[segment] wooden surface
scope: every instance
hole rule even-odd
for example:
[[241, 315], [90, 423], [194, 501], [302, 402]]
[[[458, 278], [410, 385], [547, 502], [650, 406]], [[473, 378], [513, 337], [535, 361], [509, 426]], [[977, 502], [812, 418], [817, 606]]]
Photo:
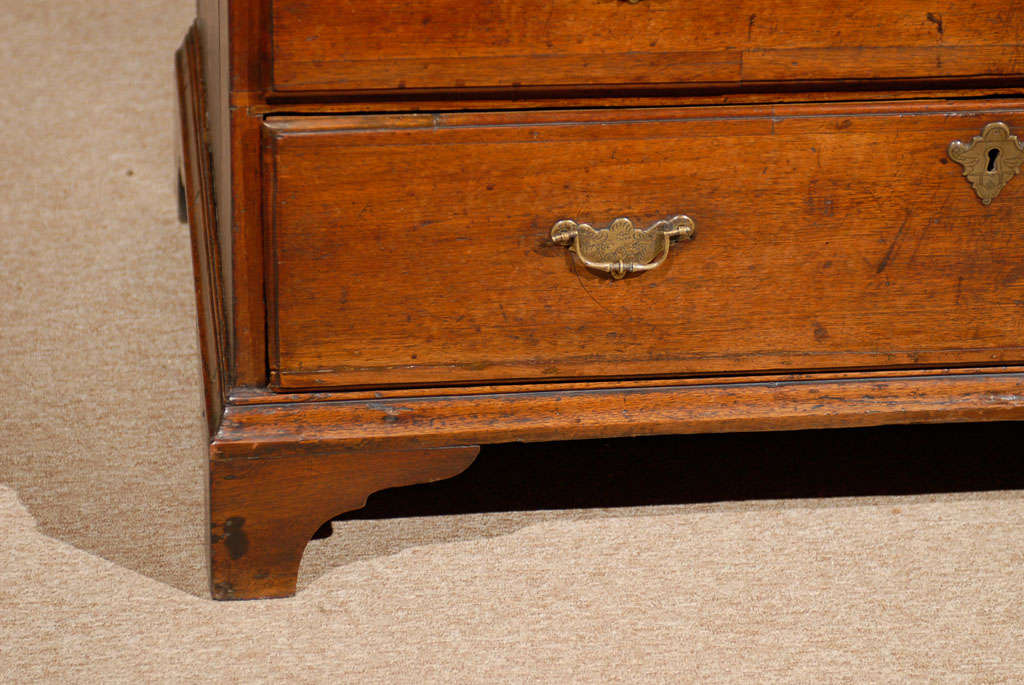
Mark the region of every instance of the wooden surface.
[[233, 100], [262, 90], [262, 75], [266, 64], [262, 57], [264, 41], [259, 38], [264, 14], [261, 0], [198, 0], [197, 37], [202, 50], [209, 123], [207, 145], [214, 169], [218, 240], [221, 249], [220, 274], [226, 296], [223, 303], [226, 323], [229, 384], [238, 387], [263, 386], [266, 378], [261, 214], [260, 201], [259, 128], [262, 118], [247, 107], [233, 107]]
[[763, 83], [739, 86], [707, 85], [668, 86], [661, 88], [622, 86], [614, 88], [577, 87], [560, 89], [520, 88], [501, 90], [464, 89], [449, 92], [428, 90], [419, 90], [343, 93], [328, 95], [297, 94], [290, 96], [238, 93], [233, 98], [234, 105], [253, 114], [268, 116], [279, 114], [361, 114], [399, 111], [434, 113], [520, 109], [561, 109], [667, 107], [750, 104], [776, 104], [813, 102], [945, 99], [955, 90], [957, 96], [983, 98], [1007, 98], [1024, 96], [1024, 78], [989, 77], [968, 80], [944, 78], [915, 81], [890, 80], [874, 82], [870, 90], [863, 90], [865, 82]]
[[303, 549], [320, 526], [341, 513], [364, 506], [367, 496], [380, 489], [433, 481], [459, 474], [473, 462], [480, 448], [473, 446], [428, 450], [340, 454], [314, 443], [305, 445], [274, 445], [261, 450], [259, 460], [250, 457], [226, 458], [215, 444], [211, 452], [209, 491], [210, 497], [211, 573], [212, 594], [216, 599], [251, 599], [293, 595]]
[[187, 219], [192, 229], [190, 233], [198, 320], [197, 325], [202, 360], [206, 421], [211, 434], [217, 431], [230, 382], [228, 378], [227, 337], [223, 292], [211, 158], [207, 153], [207, 102], [202, 84], [202, 64], [198, 32], [193, 26], [175, 57], [179, 101], [177, 105], [181, 145], [178, 175], [185, 195]]
[[230, 176], [232, 180], [231, 245], [233, 304], [232, 308], [234, 336], [233, 341], [234, 383], [239, 386], [261, 386], [265, 384], [267, 375], [265, 340], [264, 254], [261, 198], [263, 180], [260, 159], [260, 131], [263, 118], [244, 107], [231, 110], [231, 137]]
[[997, 374], [1024, 374], [1024, 366], [992, 366], [988, 367], [937, 367], [933, 368], [915, 367], [897, 369], [788, 373], [764, 373], [708, 377], [694, 376], [636, 379], [589, 380], [583, 379], [562, 382], [506, 383], [483, 385], [462, 385], [446, 387], [412, 387], [289, 392], [267, 388], [237, 388], [227, 400], [233, 406], [298, 403], [310, 403], [358, 400], [400, 399], [419, 397], [444, 397], [489, 395], [503, 393], [558, 392], [566, 391], [682, 387], [710, 385], [739, 385], [753, 383], [777, 383], [871, 380], [928, 377], [954, 374], [959, 376], [980, 374], [990, 377]]
[[711, 381], [698, 385], [524, 392], [422, 397], [398, 397], [360, 400], [230, 406], [214, 442], [219, 455], [258, 459], [273, 452], [273, 445], [303, 444], [315, 441], [340, 454], [350, 451], [405, 449], [460, 444], [542, 441], [685, 433], [809, 429], [931, 422], [1024, 420], [1024, 373], [979, 373], [889, 377], [866, 374], [859, 378], [754, 382], [721, 384]]
[[[193, 240], [211, 443], [209, 502], [212, 588], [219, 599], [290, 595], [305, 544], [324, 520], [362, 505], [373, 490], [453, 476], [473, 460], [477, 444], [694, 432], [792, 429], [950, 421], [1024, 420], [1024, 263], [1017, 211], [1024, 196], [1024, 180], [1014, 178], [992, 205], [984, 208], [945, 150], [951, 139], [968, 140], [994, 119], [1024, 131], [1024, 83], [1024, 7], [1015, 0], [764, 1], [580, 0], [560, 4], [526, 0], [419, 1], [199, 0], [197, 24], [178, 56], [184, 181]], [[568, 218], [602, 227], [622, 215], [643, 226], [679, 213], [692, 215], [699, 233], [653, 272], [614, 283], [589, 271], [548, 237], [554, 221]]]
[[[980, 365], [1024, 360], [1024, 244], [1015, 221], [1024, 183], [1014, 179], [991, 206], [983, 206], [945, 151], [951, 139], [968, 140], [990, 121], [1002, 120], [1024, 133], [1024, 109], [1011, 101], [980, 104], [951, 102], [572, 112], [269, 118], [266, 131], [271, 245], [271, 373], [281, 389], [737, 373], [926, 365]], [[643, 226], [684, 212], [697, 222], [697, 239], [674, 246], [666, 265], [619, 282], [587, 270], [548, 237], [554, 222], [568, 218], [602, 227], [623, 215]]]
[[270, 1], [274, 90], [278, 92], [423, 88], [510, 87], [529, 85], [711, 83], [833, 79], [915, 78], [1019, 74], [1024, 64], [1020, 38], [1024, 29], [1024, 7], [1016, 0], [742, 0], [726, 3], [704, 0], [644, 0], [636, 4], [614, 0], [575, 0], [557, 3], [539, 0], [428, 0], [412, 3], [395, 0], [274, 0]]

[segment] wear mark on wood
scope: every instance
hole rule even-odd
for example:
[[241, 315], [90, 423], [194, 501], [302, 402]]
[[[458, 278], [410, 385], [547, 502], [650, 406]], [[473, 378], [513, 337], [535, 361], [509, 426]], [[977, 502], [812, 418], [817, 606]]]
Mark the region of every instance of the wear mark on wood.
[[229, 553], [231, 559], [239, 559], [247, 554], [249, 547], [249, 542], [248, 537], [243, 529], [245, 522], [245, 518], [241, 517], [231, 517], [226, 520], [223, 526], [223, 542]]
[[219, 600], [232, 599], [235, 597], [235, 592], [234, 587], [229, 583], [223, 582], [213, 583], [212, 590], [212, 597]]
[[876, 269], [876, 273], [881, 274], [887, 267], [891, 261], [897, 247], [902, 237], [904, 231], [909, 221], [911, 214], [908, 210], [903, 221], [900, 226], [893, 240], [890, 244], [886, 252]]

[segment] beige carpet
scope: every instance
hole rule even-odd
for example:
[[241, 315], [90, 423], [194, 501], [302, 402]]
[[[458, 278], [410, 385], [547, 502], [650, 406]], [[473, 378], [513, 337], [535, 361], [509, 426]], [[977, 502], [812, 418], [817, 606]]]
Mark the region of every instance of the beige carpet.
[[426, 516], [337, 523], [335, 536], [312, 544], [304, 560], [299, 595], [292, 600], [225, 604], [207, 600], [203, 546], [202, 433], [187, 231], [176, 222], [172, 177], [172, 53], [193, 15], [192, 0], [0, 0], [0, 119], [0, 284], [0, 682], [272, 681], [515, 682], [732, 681], [1022, 681], [1024, 672], [1024, 492], [774, 501], [630, 508]]

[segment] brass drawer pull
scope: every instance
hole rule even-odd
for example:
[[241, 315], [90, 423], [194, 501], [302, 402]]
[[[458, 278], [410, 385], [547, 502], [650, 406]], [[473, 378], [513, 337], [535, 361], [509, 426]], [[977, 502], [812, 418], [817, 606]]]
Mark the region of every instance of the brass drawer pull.
[[557, 244], [568, 246], [584, 265], [592, 269], [609, 273], [614, 279], [620, 279], [629, 274], [651, 270], [661, 265], [667, 257], [671, 243], [677, 240], [691, 240], [695, 233], [695, 224], [688, 216], [678, 215], [666, 220], [658, 221], [646, 229], [636, 229], [628, 218], [616, 218], [607, 229], [594, 229], [590, 224], [579, 224], [571, 220], [563, 220], [556, 223], [551, 230], [551, 239]]

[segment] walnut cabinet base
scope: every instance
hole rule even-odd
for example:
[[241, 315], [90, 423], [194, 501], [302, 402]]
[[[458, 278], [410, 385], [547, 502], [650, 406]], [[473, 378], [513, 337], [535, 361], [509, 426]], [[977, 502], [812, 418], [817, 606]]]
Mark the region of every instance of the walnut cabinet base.
[[412, 397], [322, 397], [316, 402], [281, 402], [265, 393], [239, 394], [227, 409], [211, 447], [210, 480], [211, 571], [213, 595], [220, 599], [283, 597], [293, 593], [303, 549], [319, 526], [337, 515], [363, 506], [368, 495], [380, 489], [433, 481], [458, 475], [473, 462], [479, 448], [466, 443], [556, 440], [681, 433], [871, 426], [884, 424], [1024, 419], [1024, 369], [978, 370], [886, 375], [863, 374], [766, 380], [753, 378], [709, 383], [651, 384], [554, 392], [534, 389], [509, 392], [468, 388], [461, 394]]
[[[822, 32], [828, 10], [775, 3], [771, 22], [713, 3], [567, 2], [560, 23], [550, 25], [518, 0], [494, 0], [507, 30], [457, 25], [475, 15], [471, 1], [419, 0], [394, 13], [377, 4], [286, 0], [199, 0], [199, 18], [177, 55], [180, 126], [179, 178], [191, 233], [209, 436], [209, 531], [212, 596], [222, 600], [292, 595], [304, 547], [321, 524], [362, 505], [374, 491], [453, 477], [468, 467], [485, 444], [688, 433], [849, 427], [907, 423], [1024, 420], [1024, 242], [1018, 210], [1024, 200], [1024, 143], [1024, 89], [1011, 29], [1024, 15], [1019, 2], [841, 0], [837, 15], [884, 31]], [[692, 241], [639, 258], [637, 227], [671, 226], [696, 223]], [[609, 237], [613, 226], [628, 254], [584, 259], [578, 231]], [[635, 32], [634, 26], [688, 27], [689, 53]], [[556, 43], [571, 52], [553, 56], [536, 46]]]

